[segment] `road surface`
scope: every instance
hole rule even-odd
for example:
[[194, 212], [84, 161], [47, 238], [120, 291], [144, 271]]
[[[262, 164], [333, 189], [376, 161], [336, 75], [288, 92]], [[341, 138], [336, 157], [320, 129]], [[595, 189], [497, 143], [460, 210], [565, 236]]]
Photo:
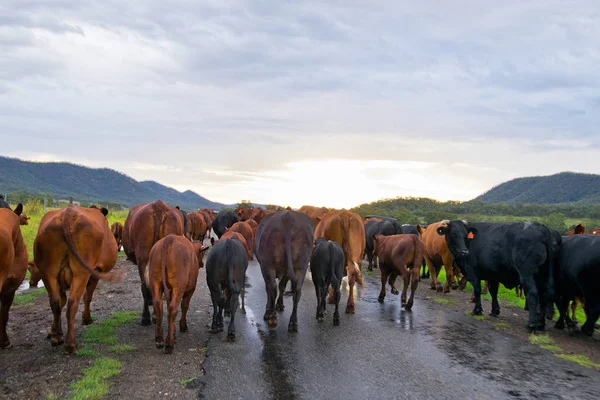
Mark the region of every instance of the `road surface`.
[[207, 399], [413, 399], [576, 399], [600, 399], [600, 372], [557, 358], [553, 354], [512, 335], [499, 331], [462, 313], [427, 300], [426, 296], [435, 296], [424, 283], [418, 288], [412, 313], [400, 308], [400, 298], [388, 292], [384, 305], [377, 302], [380, 286], [377, 270], [372, 276], [366, 276], [367, 288], [358, 290], [355, 315], [344, 314], [348, 291], [345, 281], [342, 288], [341, 323], [337, 328], [332, 325], [333, 310], [329, 304], [325, 322], [318, 324], [315, 318], [317, 299], [309, 270], [304, 284], [298, 312], [299, 333], [288, 333], [287, 327], [292, 307], [292, 297], [285, 296], [285, 312], [279, 314], [279, 326], [270, 332], [262, 318], [265, 311], [266, 295], [259, 264], [252, 260], [247, 271], [246, 316], [238, 310], [237, 341], [231, 344], [225, 340], [229, 318], [225, 318], [225, 331], [211, 338], [207, 347], [205, 386], [200, 397]]

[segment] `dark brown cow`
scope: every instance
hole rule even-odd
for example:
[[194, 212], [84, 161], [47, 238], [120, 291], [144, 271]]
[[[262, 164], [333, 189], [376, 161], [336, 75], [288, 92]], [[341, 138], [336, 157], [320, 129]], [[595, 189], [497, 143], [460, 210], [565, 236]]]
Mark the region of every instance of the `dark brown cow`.
[[227, 230], [224, 235], [222, 235], [220, 239], [217, 241], [211, 240], [211, 244], [213, 245], [219, 241], [230, 238], [239, 241], [243, 246], [246, 251], [249, 260], [252, 254], [251, 248], [249, 247], [245, 238], [242, 234], [236, 231], [231, 230]]
[[591, 231], [589, 232], [592, 234], [596, 235], [600, 235], [600, 228], [596, 228]]
[[200, 208], [199, 211], [203, 213], [207, 213], [210, 217], [212, 222], [215, 219], [217, 214], [211, 209], [207, 208]]
[[[297, 307], [300, 299], [302, 287], [310, 259], [313, 243], [313, 229], [311, 219], [304, 214], [293, 211], [282, 211], [266, 216], [258, 228], [255, 244], [255, 253], [260, 264], [268, 299], [265, 313], [263, 319], [268, 322], [268, 328], [275, 328], [277, 324], [277, 317], [275, 307], [279, 311], [284, 311], [283, 296], [287, 281], [291, 281], [293, 297], [293, 310], [288, 327], [288, 331], [296, 332], [298, 328], [297, 315]], [[279, 277], [279, 296], [276, 306], [277, 290], [277, 281]]]
[[[374, 254], [378, 256], [380, 260], [380, 269], [382, 285], [378, 301], [383, 303], [386, 293], [385, 284], [389, 277], [391, 282], [393, 282], [392, 278], [398, 275], [402, 276], [404, 283], [404, 287], [401, 298], [401, 304], [407, 310], [411, 310], [414, 301], [414, 297], [419, 281], [419, 271], [423, 258], [424, 249], [421, 241], [417, 235], [411, 234], [390, 235], [392, 236], [377, 235], [373, 235]], [[407, 294], [409, 283], [411, 284], [411, 294], [407, 302]], [[393, 294], [399, 294], [394, 292], [395, 288], [391, 285]]]
[[[181, 304], [180, 332], [187, 332], [187, 313], [192, 295], [195, 291], [199, 268], [203, 268], [203, 254], [208, 248], [199, 243], [191, 243], [182, 236], [170, 234], [154, 244], [150, 253], [148, 264], [146, 269], [145, 282], [152, 294], [154, 312], [156, 319], [155, 341], [157, 349], [165, 347], [165, 353], [170, 354], [173, 350], [175, 339], [175, 322], [179, 306]], [[168, 333], [165, 344], [163, 337], [162, 318], [163, 314], [163, 294], [167, 304]]]
[[250, 261], [253, 259], [254, 237], [254, 232], [251, 226], [245, 221], [240, 221], [242, 222], [237, 222], [231, 226], [232, 227], [227, 230], [237, 232], [243, 235], [247, 243], [249, 251], [248, 257]]
[[248, 219], [250, 220], [244, 221], [254, 230], [256, 230], [258, 227], [258, 223], [254, 220], [252, 219]]
[[266, 214], [265, 210], [259, 207], [252, 207], [250, 208], [237, 208], [236, 213], [241, 221], [246, 221], [252, 219], [259, 224], [262, 220]]
[[27, 252], [20, 228], [20, 216], [22, 215], [23, 207], [21, 203], [13, 211], [8, 208], [0, 208], [0, 348], [7, 348], [11, 346], [6, 330], [9, 317], [9, 311], [14, 299], [15, 293], [25, 277], [27, 268]]
[[212, 226], [213, 216], [212, 218], [213, 212], [209, 213], [208, 211], [204, 210], [200, 210], [199, 212], [200, 214], [204, 219], [206, 230], [204, 234], [204, 239], [210, 238], [210, 234]]
[[566, 236], [570, 236], [580, 234], [584, 234], [585, 232], [585, 227], [584, 225], [580, 223], [581, 224], [576, 225], [574, 229], [569, 231], [564, 234]]
[[203, 215], [198, 212], [191, 212], [187, 214], [188, 220], [188, 224], [187, 228], [186, 237], [192, 241], [201, 240], [205, 237], [207, 229], [205, 219]]
[[[67, 333], [65, 349], [71, 354], [76, 348], [74, 326], [75, 317], [80, 300], [84, 297], [83, 325], [93, 323], [90, 311], [90, 305], [94, 291], [100, 279], [111, 280], [121, 279], [122, 275], [110, 271], [115, 265], [117, 258], [117, 249], [116, 242], [106, 219], [108, 209], [86, 208], [70, 205], [64, 209], [51, 211], [42, 218], [34, 244], [35, 264], [41, 274], [49, 299], [54, 318], [49, 334], [52, 346], [64, 343], [61, 318], [62, 308], [67, 304]], [[68, 302], [65, 291], [69, 290]]]
[[322, 217], [330, 211], [328, 208], [324, 207], [317, 207], [305, 205], [301, 207], [298, 211], [303, 213], [309, 216], [312, 220], [315, 227], [318, 225]]
[[[454, 280], [454, 256], [449, 250], [445, 238], [437, 233], [437, 228], [444, 225], [444, 221], [429, 224], [427, 229], [422, 235], [422, 239], [425, 251], [424, 256], [427, 264], [430, 270], [432, 280], [431, 289], [440, 292], [446, 293], [450, 292], [450, 287], [452, 284], [452, 289], [457, 289], [458, 286]], [[443, 265], [446, 272], [446, 283], [444, 287], [438, 280], [438, 275]]]
[[111, 227], [111, 231], [114, 237], [117, 244], [117, 251], [119, 252], [121, 249], [123, 241], [123, 225], [119, 222], [114, 222]]
[[176, 209], [159, 200], [151, 203], [134, 206], [131, 210], [125, 222], [123, 239], [123, 247], [130, 260], [137, 264], [141, 283], [141, 289], [144, 300], [141, 325], [151, 325], [149, 308], [152, 303], [151, 291], [146, 287], [144, 278], [146, 266], [149, 259], [150, 252], [154, 244], [159, 240], [170, 234], [180, 235], [184, 235], [184, 224], [183, 217], [180, 210]]
[[[334, 210], [324, 215], [314, 231], [314, 239], [321, 237], [338, 243], [343, 247], [346, 264], [346, 273], [348, 278], [349, 292], [346, 313], [354, 313], [355, 309], [354, 298], [354, 286], [355, 282], [364, 287], [364, 283], [360, 267], [361, 258], [365, 250], [365, 229], [361, 217], [356, 213], [345, 210], [338, 211]], [[330, 289], [329, 303], [333, 302], [333, 291]]]

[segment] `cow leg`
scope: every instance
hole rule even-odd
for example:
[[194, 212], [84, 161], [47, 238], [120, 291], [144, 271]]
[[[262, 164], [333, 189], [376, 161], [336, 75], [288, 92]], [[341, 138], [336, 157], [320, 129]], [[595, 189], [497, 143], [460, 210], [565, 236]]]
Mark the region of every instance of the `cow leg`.
[[401, 297], [401, 305], [402, 307], [406, 307], [407, 303], [407, 297], [408, 287], [410, 283], [410, 272], [405, 265], [401, 273], [402, 274], [403, 282], [403, 291]]
[[435, 263], [433, 261], [430, 257], [425, 254], [425, 256], [432, 280], [431, 285], [431, 290], [437, 290], [437, 292], [442, 292], [443, 289], [441, 284], [438, 279], [438, 276], [441, 269], [441, 266], [439, 266]]
[[[446, 282], [443, 288], [443, 293], [449, 293], [451, 287], [455, 290], [459, 287], [454, 280], [454, 272], [453, 270], [454, 262], [450, 255], [449, 251], [448, 254], [443, 258], [443, 262], [446, 274]], [[438, 291], [440, 291], [439, 289], [438, 287]]]
[[373, 253], [368, 251], [367, 251], [365, 253], [367, 257], [368, 262], [368, 266], [367, 270], [369, 271], [373, 271]]
[[583, 308], [586, 314], [586, 319], [585, 323], [581, 326], [581, 332], [592, 337], [595, 326], [595, 324], [598, 319], [600, 315], [600, 303], [597, 302], [596, 299], [586, 299], [583, 304]]
[[226, 286], [222, 288], [224, 296], [224, 304], [223, 302], [224, 308], [224, 315], [225, 317], [229, 317], [231, 316], [230, 303], [229, 304], [230, 291], [228, 286]]
[[214, 285], [208, 284], [209, 288], [213, 307], [213, 315], [211, 329], [212, 333], [219, 333], [218, 324], [218, 316], [220, 305], [220, 301], [222, 294], [220, 287], [220, 285]]
[[144, 282], [141, 283], [141, 288], [143, 299], [143, 303], [142, 316], [141, 325], [145, 326], [149, 326], [153, 323], [150, 317], [150, 313], [149, 308], [152, 303], [152, 296], [149, 289], [146, 286]]
[[288, 332], [297, 332], [298, 330], [297, 312], [298, 304], [300, 300], [302, 287], [306, 271], [302, 269], [297, 269], [299, 270], [295, 270], [295, 276], [292, 280], [293, 302], [293, 309], [288, 328]]
[[[339, 304], [341, 297], [341, 291], [340, 289], [341, 283], [336, 277], [332, 278], [331, 287], [333, 287], [334, 293], [335, 308], [334, 312], [333, 321], [334, 326], [339, 326], [340, 322], [340, 317], [338, 309], [339, 308]], [[324, 297], [323, 299], [323, 306], [324, 304]]]
[[[314, 282], [315, 289], [316, 293], [317, 301], [316, 318], [319, 323], [324, 321], [324, 306], [326, 294], [327, 290], [321, 282]], [[314, 281], [314, 276], [313, 279]]]
[[187, 314], [192, 295], [193, 295], [194, 291], [190, 290], [184, 294], [181, 304], [181, 316], [179, 324], [180, 332], [187, 332], [188, 330], [187, 319]]
[[173, 290], [171, 294], [171, 300], [168, 306], [168, 333], [165, 342], [165, 354], [172, 354], [175, 342], [175, 324], [178, 312], [179, 304], [181, 300], [182, 295], [175, 290]]
[[[288, 280], [286, 277], [284, 277], [280, 279], [279, 286], [279, 294], [276, 305], [276, 310], [280, 312], [283, 312], [285, 308], [283, 300], [283, 298], [285, 290]], [[293, 285], [293, 280], [292, 282], [292, 287]], [[293, 292], [293, 287], [292, 289], [292, 294]]]
[[479, 279], [473, 279], [475, 280], [471, 280], [471, 284], [473, 287], [473, 293], [475, 306], [472, 312], [473, 315], [481, 315], [483, 312], [483, 310], [481, 302], [481, 283]]
[[87, 284], [86, 289], [84, 296], [84, 309], [82, 319], [82, 325], [89, 325], [93, 323], [93, 320], [91, 316], [90, 306], [93, 294], [98, 284], [99, 280], [94, 278], [95, 277], [90, 277]]
[[75, 341], [75, 326], [74, 324], [78, 306], [85, 291], [88, 278], [84, 279], [74, 276], [72, 279], [69, 296], [67, 302], [67, 308], [66, 312], [67, 320], [67, 335], [65, 348], [68, 353], [73, 353], [77, 347]]
[[354, 297], [354, 287], [356, 279], [356, 272], [353, 265], [347, 268], [348, 283], [349, 289], [348, 300], [345, 313], [349, 313], [354, 314], [355, 310]]
[[277, 295], [277, 284], [276, 279], [273, 272], [269, 272], [265, 277], [265, 286], [267, 294], [267, 302], [266, 311], [264, 316], [264, 320], [266, 320], [269, 328], [273, 329], [277, 327], [277, 316], [275, 310], [275, 302]]
[[8, 348], [12, 346], [8, 337], [6, 329], [9, 317], [9, 311], [14, 299], [15, 291], [11, 291], [9, 292], [0, 294], [0, 304], [1, 302], [0, 311], [0, 348]]
[[486, 287], [488, 287], [492, 300], [492, 307], [491, 311], [490, 316], [498, 316], [500, 313], [500, 307], [498, 301], [498, 296], [499, 282], [495, 280], [490, 280], [492, 281], [486, 281]]
[[522, 277], [522, 283], [527, 296], [528, 303], [529, 309], [529, 316], [528, 320], [527, 329], [531, 332], [538, 330], [539, 326], [539, 318], [538, 290], [537, 286], [533, 277]]
[[421, 273], [420, 277], [421, 279], [425, 279], [429, 278], [429, 272], [427, 268], [427, 264], [424, 260], [421, 266]]
[[391, 293], [395, 295], [398, 295], [399, 293], [398, 289], [395, 286], [395, 282], [398, 275], [397, 271], [393, 270], [392, 270], [389, 275], [389, 277], [388, 282], [391, 288]]
[[157, 287], [154, 291], [153, 300], [153, 306], [154, 314], [156, 318], [155, 335], [155, 342], [156, 348], [160, 349], [164, 347], [164, 337], [162, 324], [163, 314], [163, 300], [159, 289]]
[[411, 282], [411, 294], [405, 306], [405, 310], [409, 311], [411, 310], [414, 303], [414, 299], [415, 293], [419, 283], [419, 269], [414, 267], [413, 268], [408, 275], [409, 278]]
[[56, 279], [44, 279], [44, 286], [46, 287], [48, 294], [50, 306], [53, 314], [53, 321], [47, 336], [51, 341], [51, 346], [57, 346], [64, 343], [61, 315], [62, 315], [62, 310], [66, 303], [66, 293], [60, 288]]
[[230, 304], [231, 316], [228, 328], [227, 340], [230, 342], [235, 342], [235, 334], [236, 330], [235, 325], [235, 317], [236, 311], [238, 307], [239, 297], [239, 290], [236, 290], [236, 288], [230, 288], [231, 295], [230, 298]]
[[378, 299], [379, 303], [383, 303], [386, 295], [386, 289], [385, 287], [387, 282], [388, 276], [389, 275], [388, 270], [384, 264], [380, 269], [381, 283], [381, 290]]

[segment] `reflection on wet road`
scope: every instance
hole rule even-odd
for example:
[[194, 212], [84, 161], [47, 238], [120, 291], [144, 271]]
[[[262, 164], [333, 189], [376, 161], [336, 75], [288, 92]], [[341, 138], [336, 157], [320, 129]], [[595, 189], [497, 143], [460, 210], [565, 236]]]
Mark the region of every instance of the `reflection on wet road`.
[[[376, 277], [366, 277], [367, 289], [359, 289], [356, 300], [356, 315], [341, 314], [341, 325], [334, 328], [332, 307], [328, 306], [325, 322], [318, 324], [315, 317], [316, 299], [310, 271], [304, 284], [298, 312], [299, 333], [288, 333], [287, 328], [292, 306], [292, 297], [285, 297], [286, 310], [279, 314], [279, 326], [270, 332], [262, 319], [266, 303], [266, 295], [259, 265], [254, 260], [248, 268], [248, 287], [246, 291], [246, 316], [238, 310], [237, 340], [234, 344], [225, 341], [225, 332], [212, 337], [208, 346], [206, 364], [206, 384], [202, 396], [206, 399], [339, 399], [392, 399], [396, 398], [437, 399], [575, 398], [599, 398], [600, 373], [557, 358], [521, 340], [485, 327], [459, 312], [447, 310], [422, 299], [429, 291], [424, 283], [418, 288], [412, 313], [401, 310], [399, 297], [388, 293], [384, 305], [378, 304], [379, 282]], [[340, 309], [344, 310], [348, 292], [344, 282]]]

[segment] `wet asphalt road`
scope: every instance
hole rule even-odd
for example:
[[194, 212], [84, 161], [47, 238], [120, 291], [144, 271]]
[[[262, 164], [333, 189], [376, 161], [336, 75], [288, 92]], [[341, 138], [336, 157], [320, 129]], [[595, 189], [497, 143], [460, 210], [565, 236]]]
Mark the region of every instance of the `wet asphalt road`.
[[550, 353], [510, 335], [485, 326], [462, 313], [447, 309], [423, 297], [434, 295], [425, 282], [420, 285], [412, 312], [401, 310], [399, 297], [388, 293], [383, 305], [377, 302], [380, 285], [377, 271], [371, 276], [366, 276], [367, 288], [358, 290], [355, 315], [344, 314], [348, 294], [346, 282], [342, 285], [341, 324], [337, 327], [332, 326], [333, 308], [329, 304], [325, 322], [318, 324], [315, 318], [316, 298], [309, 270], [304, 284], [298, 312], [299, 333], [288, 333], [287, 327], [292, 307], [292, 297], [285, 296], [285, 311], [279, 314], [279, 325], [270, 332], [262, 318], [265, 310], [266, 296], [260, 266], [253, 260], [247, 271], [246, 316], [237, 311], [237, 342], [225, 342], [228, 319], [225, 319], [225, 331], [211, 338], [207, 348], [205, 386], [200, 397], [207, 399], [399, 399], [407, 398], [422, 399], [598, 399], [600, 395], [600, 372], [557, 358]]

